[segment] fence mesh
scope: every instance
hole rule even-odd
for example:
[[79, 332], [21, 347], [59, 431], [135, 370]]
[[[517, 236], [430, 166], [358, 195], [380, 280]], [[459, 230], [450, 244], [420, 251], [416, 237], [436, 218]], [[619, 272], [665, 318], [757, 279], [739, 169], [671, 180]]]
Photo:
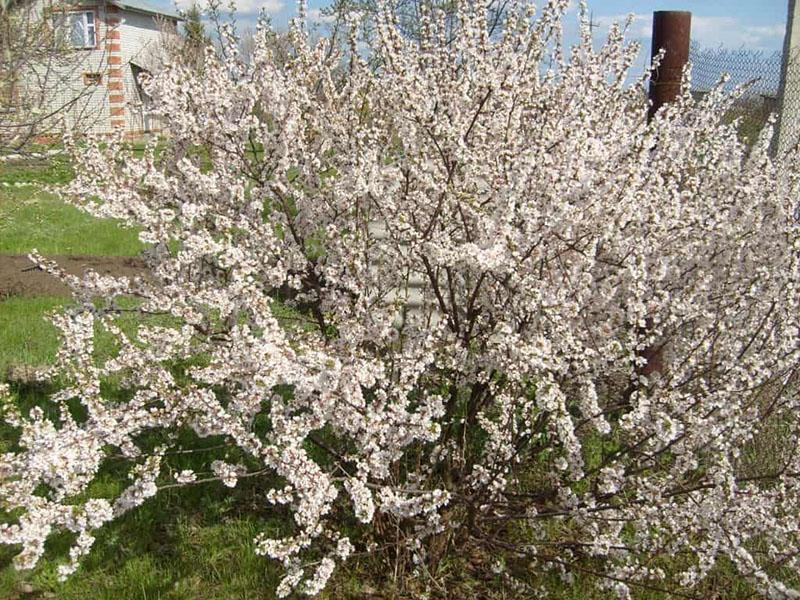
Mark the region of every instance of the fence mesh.
[[705, 48], [694, 45], [690, 51], [690, 57], [693, 67], [692, 72], [693, 86], [698, 90], [709, 90], [718, 80], [723, 72], [730, 76], [729, 86], [744, 84], [750, 84], [748, 95], [755, 95], [777, 97], [779, 91], [782, 53], [777, 51], [769, 53], [747, 49]]
[[692, 46], [690, 53], [690, 60], [692, 64], [692, 87], [695, 94], [703, 94], [717, 84], [724, 73], [730, 78], [726, 85], [728, 89], [742, 85], [746, 86], [746, 91], [731, 112], [730, 117], [740, 119], [740, 132], [743, 138], [752, 141], [766, 122], [771, 113], [777, 113], [780, 109], [780, 90], [782, 59], [781, 51], [767, 53], [750, 49], [708, 48]]
[[692, 67], [692, 85], [695, 93], [702, 94], [712, 88], [725, 72], [730, 78], [727, 87], [731, 90], [734, 86], [747, 85], [747, 90], [730, 114], [732, 118], [740, 118], [740, 130], [743, 137], [752, 141], [766, 122], [770, 114], [781, 112], [781, 149], [787, 149], [796, 144], [800, 138], [800, 60], [789, 60], [787, 81], [785, 89], [781, 89], [782, 52], [763, 52], [750, 49], [706, 48], [693, 45], [690, 52]]

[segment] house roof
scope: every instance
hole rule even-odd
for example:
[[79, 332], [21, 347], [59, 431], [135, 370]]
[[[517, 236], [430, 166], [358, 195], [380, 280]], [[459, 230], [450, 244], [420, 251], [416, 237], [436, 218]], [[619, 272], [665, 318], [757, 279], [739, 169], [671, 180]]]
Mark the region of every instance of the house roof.
[[110, 4], [118, 7], [123, 10], [127, 10], [137, 12], [168, 17], [174, 19], [183, 20], [174, 10], [162, 8], [146, 0], [110, 0]]

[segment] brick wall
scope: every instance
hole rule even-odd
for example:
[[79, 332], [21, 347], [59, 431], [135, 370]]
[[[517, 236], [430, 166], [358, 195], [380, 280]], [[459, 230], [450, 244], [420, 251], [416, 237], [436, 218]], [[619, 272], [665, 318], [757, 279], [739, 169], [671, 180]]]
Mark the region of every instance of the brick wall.
[[125, 128], [126, 124], [125, 113], [126, 100], [125, 95], [124, 76], [122, 52], [121, 25], [120, 12], [117, 6], [107, 5], [106, 10], [106, 32], [104, 46], [108, 66], [107, 83], [108, 94], [107, 99], [109, 110], [109, 120], [111, 129]]

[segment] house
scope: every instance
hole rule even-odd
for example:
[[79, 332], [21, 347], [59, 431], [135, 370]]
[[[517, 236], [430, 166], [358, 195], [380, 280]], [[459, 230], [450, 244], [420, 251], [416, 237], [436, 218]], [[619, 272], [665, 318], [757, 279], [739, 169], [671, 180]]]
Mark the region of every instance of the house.
[[120, 129], [132, 136], [159, 130], [159, 123], [147, 114], [148, 98], [141, 85], [139, 75], [152, 70], [158, 61], [158, 54], [166, 31], [175, 31], [180, 17], [174, 12], [157, 7], [144, 0], [78, 0], [56, 3], [45, 0], [44, 13], [51, 16], [54, 30], [68, 50], [65, 54], [70, 58], [58, 67], [47, 67], [58, 72], [57, 77], [52, 77], [47, 102], [50, 112], [68, 127], [91, 133], [109, 133]]

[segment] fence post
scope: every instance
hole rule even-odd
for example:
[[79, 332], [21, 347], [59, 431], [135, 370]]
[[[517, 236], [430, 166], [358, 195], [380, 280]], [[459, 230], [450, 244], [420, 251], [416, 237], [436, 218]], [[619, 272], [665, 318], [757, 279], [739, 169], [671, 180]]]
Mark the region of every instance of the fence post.
[[[648, 96], [651, 102], [648, 114], [648, 122], [664, 104], [674, 101], [680, 93], [683, 70], [688, 61], [689, 53], [691, 21], [691, 13], [684, 11], [655, 11], [653, 15], [653, 28], [651, 50], [651, 61], [663, 47], [665, 54], [651, 78]], [[646, 364], [636, 370], [638, 375], [648, 377], [655, 373], [664, 374], [664, 347], [657, 343], [637, 353], [640, 358], [645, 358]], [[633, 382], [624, 393], [625, 400], [629, 401], [639, 382]], [[648, 317], [645, 326], [639, 331], [644, 335], [654, 325]]]
[[651, 52], [651, 59], [655, 57], [663, 47], [665, 54], [651, 78], [649, 90], [649, 97], [651, 104], [648, 114], [650, 120], [663, 104], [674, 101], [679, 96], [683, 70], [688, 61], [689, 55], [691, 20], [691, 12], [685, 11], [654, 11], [653, 16], [653, 22]]
[[798, 69], [798, 52], [800, 52], [800, 9], [795, 0], [789, 0], [781, 69], [781, 76], [778, 94], [778, 111], [777, 134], [773, 138], [772, 151], [782, 155], [792, 149], [798, 142], [798, 126], [800, 99], [798, 92], [800, 88], [800, 69]]

